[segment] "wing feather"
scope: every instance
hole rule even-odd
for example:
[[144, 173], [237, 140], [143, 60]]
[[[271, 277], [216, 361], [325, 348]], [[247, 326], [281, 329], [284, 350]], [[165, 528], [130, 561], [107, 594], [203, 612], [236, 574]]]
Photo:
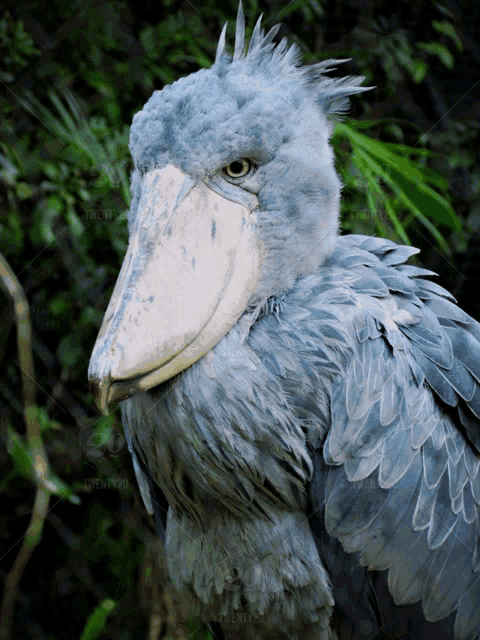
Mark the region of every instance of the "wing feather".
[[[454, 529], [445, 544], [436, 550], [430, 572], [426, 579], [424, 587], [424, 607], [427, 617], [432, 620], [440, 620], [454, 610], [455, 605], [468, 588], [471, 580], [472, 556], [471, 549], [475, 547], [474, 529], [459, 517]], [[465, 544], [455, 544], [459, 540], [463, 540]]]
[[463, 491], [465, 486], [469, 479], [467, 470], [465, 464], [456, 464], [451, 457], [449, 457], [448, 464], [449, 488], [449, 495], [453, 501]]
[[344, 472], [337, 475], [326, 504], [326, 515], [325, 520], [329, 534], [341, 537], [350, 531], [351, 523], [360, 530], [370, 525], [377, 516], [380, 509], [388, 497], [388, 491], [380, 488], [376, 491], [369, 494], [364, 488], [365, 482], [350, 482]]
[[432, 512], [432, 516], [428, 530], [428, 542], [430, 549], [435, 549], [444, 543], [446, 539], [454, 527], [458, 519], [452, 508], [452, 500], [449, 489], [449, 473], [444, 473], [436, 489], [436, 493], [434, 501], [434, 507]]
[[427, 440], [422, 448], [422, 452], [424, 473], [424, 481], [427, 488], [436, 488], [440, 480], [443, 476], [446, 470], [448, 462], [448, 451], [443, 442], [441, 447], [437, 448], [431, 439]]
[[388, 584], [390, 592], [394, 595], [395, 604], [403, 605], [412, 604], [421, 599], [423, 591], [423, 585], [425, 580], [429, 573], [429, 569], [432, 563], [433, 557], [429, 548], [425, 532], [422, 532], [416, 536], [414, 542], [404, 555], [401, 561], [398, 561], [390, 570], [388, 576]]
[[382, 488], [390, 488], [397, 484], [404, 475], [411, 464], [414, 456], [418, 454], [410, 444], [410, 432], [405, 428], [402, 430], [397, 428], [384, 443], [383, 447], [382, 458], [379, 470], [379, 483]]
[[453, 297], [437, 284], [422, 278], [432, 273], [401, 263], [414, 253], [409, 247], [399, 247], [387, 241], [350, 235], [332, 257], [331, 263], [345, 269], [344, 288], [348, 289], [356, 307], [351, 319], [351, 352], [342, 375], [333, 378], [330, 397], [330, 426], [322, 448], [317, 450], [313, 486], [322, 487], [323, 495], [311, 490], [312, 507], [322, 513], [323, 522], [312, 525], [313, 532], [323, 525], [327, 534], [340, 541], [345, 552], [371, 571], [388, 571], [388, 587], [395, 605], [411, 605], [421, 601], [427, 622], [441, 621], [456, 611], [455, 634], [456, 639], [480, 636], [480, 564], [477, 553], [480, 534], [480, 325], [455, 305]]
[[478, 576], [473, 584], [461, 599], [458, 609], [454, 628], [455, 638], [468, 638], [471, 634], [472, 629], [478, 630], [480, 627], [480, 608], [478, 604], [480, 601], [480, 576]]

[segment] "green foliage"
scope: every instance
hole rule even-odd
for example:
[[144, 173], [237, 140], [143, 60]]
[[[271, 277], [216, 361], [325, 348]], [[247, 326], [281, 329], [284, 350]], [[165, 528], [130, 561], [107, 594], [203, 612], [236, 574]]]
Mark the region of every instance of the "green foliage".
[[[410, 244], [407, 229], [414, 219], [421, 223], [434, 237], [443, 251], [449, 254], [450, 249], [446, 240], [428, 217], [457, 231], [461, 229], [462, 224], [449, 203], [440, 191], [447, 195], [448, 183], [437, 173], [429, 169], [416, 160], [415, 155], [425, 159], [431, 154], [426, 150], [395, 144], [384, 143], [362, 134], [355, 129], [355, 124], [349, 125], [338, 123], [336, 127], [336, 134], [348, 139], [351, 146], [349, 157], [349, 165], [343, 170], [345, 187], [353, 187], [356, 194], [366, 191], [366, 200], [368, 204], [368, 221], [374, 221], [379, 232], [386, 237], [391, 236], [382, 216], [384, 210], [402, 242]], [[410, 215], [401, 222], [402, 211], [407, 211]], [[356, 211], [355, 222], [359, 221], [358, 209]]]
[[[98, 503], [93, 503], [87, 517], [87, 521], [89, 525], [85, 531], [82, 541], [82, 548], [94, 564], [102, 562], [107, 558], [109, 558], [108, 569], [109, 578], [114, 586], [115, 595], [121, 596], [129, 590], [129, 581], [133, 575], [141, 557], [141, 549], [138, 544], [138, 538], [131, 530], [122, 531], [120, 536], [115, 520], [107, 509]], [[92, 530], [96, 535], [91, 535]]]
[[100, 637], [100, 635], [104, 629], [109, 615], [114, 609], [116, 605], [114, 600], [110, 599], [106, 599], [99, 604], [92, 613], [88, 620], [86, 625], [80, 638], [80, 640], [95, 640]]
[[[36, 470], [36, 462], [30, 449], [23, 439], [11, 426], [7, 431], [7, 450], [13, 465], [13, 472], [9, 474], [8, 481], [12, 481], [17, 476], [24, 477], [30, 480], [34, 483], [39, 480]], [[58, 476], [52, 468], [49, 468], [47, 475], [42, 481], [47, 489], [59, 497], [65, 498], [74, 504], [80, 504], [80, 497], [74, 493], [70, 487]], [[51, 422], [46, 414], [44, 408], [38, 408], [36, 409], [39, 422], [43, 430], [54, 428], [59, 428], [58, 423]]]
[[441, 34], [451, 39], [459, 52], [463, 51], [463, 44], [452, 23], [445, 20], [441, 21], [433, 20], [432, 23], [433, 28]]
[[17, 71], [27, 66], [29, 58], [40, 55], [40, 51], [34, 46], [34, 41], [30, 34], [26, 32], [20, 20], [14, 21], [9, 13], [6, 12], [0, 20], [0, 58], [2, 61], [2, 69], [0, 69], [0, 81], [7, 83], [12, 81], [14, 77], [14, 71]]
[[290, 2], [283, 7], [279, 12], [278, 19], [279, 21], [283, 20], [287, 17], [300, 9], [303, 20], [308, 23], [312, 23], [316, 19], [324, 15], [324, 10], [321, 4], [316, 0], [298, 0], [296, 1]]
[[447, 69], [451, 70], [454, 65], [454, 57], [448, 46], [452, 41], [459, 53], [463, 50], [463, 44], [452, 22], [448, 20], [431, 20], [432, 31], [436, 31], [442, 39], [423, 42], [412, 43], [409, 33], [406, 29], [394, 28], [393, 16], [391, 21], [381, 15], [377, 20], [373, 19], [368, 28], [360, 27], [355, 27], [355, 33], [361, 42], [368, 43], [370, 50], [380, 61], [389, 83], [390, 92], [394, 92], [397, 84], [403, 82], [406, 74], [410, 76], [415, 84], [423, 83], [431, 65], [430, 56], [437, 57]]

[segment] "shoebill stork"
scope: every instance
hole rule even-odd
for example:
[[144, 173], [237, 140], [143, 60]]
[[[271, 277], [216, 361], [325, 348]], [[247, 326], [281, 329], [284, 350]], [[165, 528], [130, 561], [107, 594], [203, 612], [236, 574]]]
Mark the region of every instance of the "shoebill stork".
[[480, 567], [478, 559], [480, 492], [480, 325], [456, 306], [448, 292], [427, 277], [436, 274], [404, 263], [418, 250], [378, 238], [339, 234], [340, 185], [329, 140], [335, 115], [347, 109], [348, 95], [362, 92], [361, 77], [334, 79], [326, 75], [337, 60], [301, 67], [298, 48], [272, 42], [278, 26], [264, 35], [258, 20], [247, 50], [240, 5], [233, 57], [227, 52], [223, 28], [214, 64], [155, 92], [133, 121], [129, 145], [134, 163], [128, 249], [91, 358], [89, 375], [96, 403], [103, 412], [120, 400], [123, 423], [142, 497], [165, 543], [169, 573], [176, 588], [189, 594], [195, 610], [229, 637], [310, 639], [395, 637], [477, 639], [480, 628]]

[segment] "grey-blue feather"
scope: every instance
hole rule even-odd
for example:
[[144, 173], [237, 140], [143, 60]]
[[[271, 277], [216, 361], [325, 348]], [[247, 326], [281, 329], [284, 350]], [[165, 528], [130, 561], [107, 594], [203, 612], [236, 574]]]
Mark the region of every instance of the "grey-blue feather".
[[[480, 326], [456, 306], [450, 295], [436, 283], [423, 279], [432, 272], [403, 263], [418, 250], [380, 239], [357, 236], [338, 237], [340, 186], [329, 141], [332, 130], [331, 117], [345, 110], [348, 95], [365, 90], [359, 78], [329, 79], [325, 75], [336, 61], [301, 68], [297, 48], [272, 42], [276, 28], [264, 36], [258, 21], [248, 51], [245, 46], [243, 15], [240, 8], [233, 58], [226, 50], [224, 29], [214, 65], [155, 93], [132, 123], [130, 146], [134, 162], [130, 224], [134, 221], [144, 173], [171, 163], [196, 179], [208, 179], [229, 163], [246, 156], [257, 166], [242, 188], [259, 198], [257, 233], [264, 252], [262, 274], [249, 306], [237, 324], [207, 355], [170, 381], [124, 402], [121, 411], [146, 507], [157, 512], [157, 525], [165, 537], [170, 571], [176, 586], [187, 589], [212, 618], [238, 611], [267, 612], [267, 628], [293, 629], [295, 618], [327, 625], [334, 600], [352, 637], [369, 637], [395, 628], [395, 616], [408, 620], [410, 637], [424, 637], [430, 623], [445, 619], [457, 639], [478, 637], [480, 628], [478, 543], [480, 492]], [[262, 579], [245, 562], [245, 557], [255, 557]]]
[[[374, 314], [380, 334], [363, 329], [353, 347], [354, 352], [343, 377], [332, 387], [331, 424], [323, 449], [325, 488], [320, 496], [313, 485], [314, 508], [324, 508], [326, 528], [329, 534], [339, 538], [347, 551], [357, 553], [360, 563], [372, 570], [389, 570], [388, 586], [396, 604], [410, 604], [421, 600], [426, 620], [433, 622], [443, 619], [458, 608], [456, 633], [460, 638], [478, 634], [477, 602], [478, 598], [478, 517], [480, 478], [478, 471], [478, 403], [479, 381], [467, 365], [479, 360], [478, 324], [451, 303], [449, 294], [439, 286], [412, 276], [424, 275], [421, 271], [399, 266], [402, 287], [395, 284], [388, 297], [400, 303], [396, 339], [392, 341], [392, 328], [384, 324], [371, 302], [360, 303], [365, 315]], [[370, 288], [369, 296], [385, 301], [384, 284], [396, 282], [381, 265], [383, 256], [377, 249], [378, 267], [366, 260], [372, 279], [380, 279], [377, 296]], [[463, 428], [460, 410], [468, 415], [470, 431]], [[423, 375], [414, 374], [417, 366]], [[340, 262], [333, 253], [331, 261]], [[363, 317], [361, 327], [368, 327]], [[360, 279], [360, 292], [365, 291]]]
[[[399, 263], [411, 250], [376, 239], [348, 236], [338, 239], [335, 250], [318, 272], [302, 279], [273, 305], [266, 306], [247, 333], [238, 325], [207, 356], [172, 381], [123, 403], [123, 416], [128, 425], [133, 411], [148, 416], [148, 429], [134, 428], [134, 443], [174, 509], [196, 523], [195, 536], [215, 518], [253, 523], [293, 511], [303, 512], [312, 504], [311, 526], [317, 541], [328, 535], [340, 540], [348, 557], [348, 566], [388, 572], [388, 586], [397, 606], [421, 602], [428, 622], [438, 621], [459, 610], [457, 621], [458, 638], [477, 632], [478, 621], [473, 610], [477, 592], [477, 548], [480, 495], [479, 457], [475, 442], [462, 427], [456, 411], [461, 402], [478, 432], [479, 423], [469, 406], [480, 384], [466, 366], [453, 381], [452, 374], [463, 362], [480, 358], [480, 344], [469, 328], [479, 329], [474, 321], [451, 304], [441, 287], [434, 292], [418, 276], [426, 275], [422, 269], [407, 270]], [[468, 353], [453, 348], [447, 331], [459, 331], [469, 346]], [[335, 595], [353, 587], [342, 571], [332, 586]], [[439, 374], [450, 392], [437, 387]], [[365, 602], [359, 604], [373, 615], [374, 607]], [[215, 583], [215, 568], [205, 580]], [[379, 625], [377, 617], [363, 628]], [[384, 284], [394, 282], [394, 291]], [[419, 324], [423, 331], [412, 331]]]

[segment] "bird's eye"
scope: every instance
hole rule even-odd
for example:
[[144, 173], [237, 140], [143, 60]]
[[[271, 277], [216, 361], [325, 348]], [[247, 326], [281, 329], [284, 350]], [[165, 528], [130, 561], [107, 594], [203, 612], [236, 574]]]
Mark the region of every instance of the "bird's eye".
[[247, 175], [251, 171], [252, 167], [252, 163], [249, 159], [245, 158], [240, 159], [235, 161], [223, 168], [223, 172], [230, 178], [241, 178]]

